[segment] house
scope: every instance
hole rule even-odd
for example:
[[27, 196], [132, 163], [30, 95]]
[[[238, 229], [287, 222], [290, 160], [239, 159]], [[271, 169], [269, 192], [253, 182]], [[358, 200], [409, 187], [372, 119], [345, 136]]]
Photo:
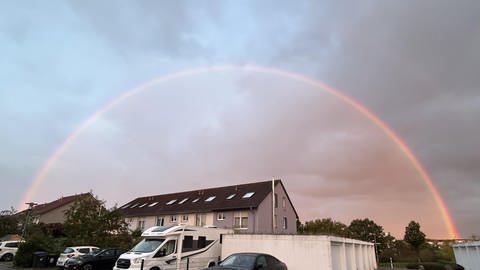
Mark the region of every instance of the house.
[[205, 189], [136, 198], [120, 207], [131, 230], [138, 229], [142, 230], [152, 226], [163, 226], [175, 224], [183, 224], [199, 226], [214, 226], [220, 228], [234, 229], [236, 233], [273, 234], [296, 234], [298, 215], [281, 180], [276, 180]]
[[74, 195], [63, 197], [51, 202], [47, 203], [34, 205], [29, 209], [27, 209], [16, 214], [23, 220], [28, 216], [31, 223], [43, 223], [47, 224], [56, 223], [63, 223], [66, 219], [65, 215], [65, 211], [69, 209], [74, 203], [78, 199], [84, 196], [94, 196], [90, 193], [81, 193], [83, 194]]

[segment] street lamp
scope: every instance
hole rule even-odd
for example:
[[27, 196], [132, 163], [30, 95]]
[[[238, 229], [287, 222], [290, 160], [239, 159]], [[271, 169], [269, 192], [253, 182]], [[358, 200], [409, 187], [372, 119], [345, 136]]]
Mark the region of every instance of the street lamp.
[[27, 213], [25, 223], [22, 230], [22, 238], [26, 237], [25, 236], [27, 226], [29, 222], [30, 215], [33, 207], [39, 204], [32, 202], [28, 202], [30, 203], [24, 203], [27, 204], [29, 206], [27, 210]]

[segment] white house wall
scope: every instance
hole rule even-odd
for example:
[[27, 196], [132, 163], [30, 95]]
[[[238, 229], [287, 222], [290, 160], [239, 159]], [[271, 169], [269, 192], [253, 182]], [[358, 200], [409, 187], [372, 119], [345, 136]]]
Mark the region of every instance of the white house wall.
[[324, 270], [371, 270], [376, 269], [375, 255], [373, 244], [356, 240], [329, 236], [291, 235], [244, 235], [225, 235], [222, 246], [222, 259], [233, 253], [242, 252], [261, 252], [271, 254], [286, 263], [289, 270], [319, 269]]

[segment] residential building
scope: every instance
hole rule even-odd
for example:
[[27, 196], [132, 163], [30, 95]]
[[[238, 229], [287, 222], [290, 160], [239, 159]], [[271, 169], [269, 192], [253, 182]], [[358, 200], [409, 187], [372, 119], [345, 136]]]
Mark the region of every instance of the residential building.
[[142, 230], [154, 226], [162, 226], [174, 224], [183, 224], [201, 226], [214, 226], [220, 228], [234, 229], [236, 233], [291, 234], [296, 234], [298, 215], [281, 180], [276, 180], [244, 184], [197, 190], [136, 198], [120, 207], [125, 216], [131, 230], [138, 229]]
[[56, 223], [63, 223], [66, 219], [65, 215], [65, 211], [71, 207], [75, 201], [83, 196], [94, 196], [90, 193], [85, 193], [81, 194], [62, 197], [52, 202], [34, 205], [33, 205], [31, 209], [27, 209], [16, 214], [22, 217], [20, 218], [23, 219], [28, 215], [29, 217], [29, 222], [34, 223], [43, 223], [47, 224]]

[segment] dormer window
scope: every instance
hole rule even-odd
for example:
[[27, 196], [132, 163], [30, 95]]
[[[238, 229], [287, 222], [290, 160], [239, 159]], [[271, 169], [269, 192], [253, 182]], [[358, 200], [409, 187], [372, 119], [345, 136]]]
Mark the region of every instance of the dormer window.
[[237, 194], [232, 194], [230, 195], [225, 199], [229, 200], [235, 197], [236, 195]]
[[210, 202], [214, 200], [216, 197], [217, 196], [211, 196], [209, 197], [205, 200], [206, 202]]
[[166, 204], [166, 205], [170, 205], [176, 202], [177, 200], [178, 199], [174, 199], [172, 200], [167, 203]]
[[249, 192], [245, 194], [244, 194], [242, 198], [250, 198], [256, 193], [254, 192]]

